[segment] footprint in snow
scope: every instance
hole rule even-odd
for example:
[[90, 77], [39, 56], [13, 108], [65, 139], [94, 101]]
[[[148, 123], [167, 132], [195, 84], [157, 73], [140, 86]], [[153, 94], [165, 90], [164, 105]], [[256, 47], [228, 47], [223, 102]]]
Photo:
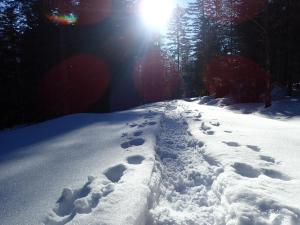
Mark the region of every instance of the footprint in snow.
[[130, 144], [129, 142], [129, 140], [128, 142], [123, 142], [121, 145], [121, 147], [124, 149], [126, 149], [132, 146]]
[[53, 209], [53, 213], [51, 213], [46, 217], [44, 221], [43, 221], [45, 225], [62, 225], [66, 224], [72, 220], [77, 214], [87, 214], [91, 212], [93, 208], [97, 207], [101, 198], [106, 196], [113, 191], [113, 185], [107, 181], [97, 184], [98, 187], [103, 186], [102, 188], [99, 188], [100, 192], [93, 192], [91, 187], [93, 182], [94, 182], [95, 178], [91, 176], [88, 177], [88, 182], [84, 184], [81, 188], [73, 190], [68, 188], [63, 189], [61, 196], [58, 200], [55, 207]]
[[142, 122], [144, 123], [138, 125], [138, 128], [143, 128], [148, 124], [147, 120], [146, 122]]
[[261, 149], [257, 146], [253, 145], [246, 145], [246, 147], [254, 151], [259, 152], [260, 152]]
[[209, 155], [205, 154], [203, 154], [203, 157], [204, 159], [209, 165], [214, 166], [220, 166], [220, 163], [213, 157]]
[[209, 122], [211, 125], [216, 126], [220, 126], [220, 124], [217, 120], [213, 120]]
[[226, 133], [232, 133], [232, 131], [228, 130], [223, 131]]
[[237, 173], [242, 176], [250, 178], [255, 178], [259, 176], [260, 174], [259, 170], [258, 170], [247, 164], [243, 163], [236, 162], [232, 167], [235, 169], [236, 173]]
[[269, 156], [261, 155], [259, 156], [261, 160], [272, 163], [275, 163], [275, 159]]
[[205, 131], [211, 130], [211, 127], [205, 124], [207, 123], [203, 122], [201, 124], [201, 128], [204, 132]]
[[140, 155], [135, 155], [133, 156], [127, 157], [127, 162], [130, 164], [137, 164], [135, 165], [140, 164], [146, 159], [142, 156]]
[[133, 123], [132, 123], [128, 125], [130, 126], [128, 127], [132, 128], [137, 126], [139, 124]]
[[145, 121], [137, 126], [139, 127], [137, 128], [143, 128], [147, 126], [153, 126], [157, 124], [157, 122], [153, 121], [146, 121], [148, 120]]
[[142, 138], [137, 138], [135, 139], [130, 140], [126, 142], [123, 142], [121, 145], [121, 147], [124, 149], [126, 149], [130, 147], [143, 145], [145, 142], [146, 141]]
[[202, 117], [201, 113], [198, 113], [198, 115], [194, 117], [197, 118], [201, 118]]
[[149, 121], [151, 122], [148, 122], [148, 125], [152, 126], [157, 124], [157, 123], [153, 121]]
[[237, 162], [232, 165], [232, 166], [239, 175], [250, 178], [256, 178], [260, 175], [262, 174], [269, 177], [274, 179], [278, 179], [286, 181], [290, 180], [290, 178], [286, 175], [276, 170], [263, 168], [259, 170], [252, 167], [252, 166], [245, 163], [241, 163]]
[[132, 134], [136, 137], [139, 136], [141, 136], [143, 133], [143, 131], [137, 131]]
[[157, 113], [150, 111], [149, 111], [147, 115], [144, 116], [145, 119], [149, 119], [154, 118], [157, 114]]
[[202, 116], [199, 112], [198, 115], [194, 116], [193, 120], [196, 121], [202, 121], [201, 118]]
[[212, 129], [211, 131], [211, 127], [209, 126], [204, 122], [201, 123], [201, 128], [200, 128], [204, 134], [209, 135], [213, 135], [215, 133]]
[[107, 178], [108, 179], [112, 182], [115, 183], [119, 182], [127, 168], [122, 164], [121, 164], [114, 166], [108, 169], [104, 172], [104, 174]]
[[139, 146], [144, 144], [145, 142], [146, 141], [142, 138], [136, 138], [138, 139], [134, 139], [129, 142], [131, 146]]
[[262, 169], [262, 173], [267, 176], [274, 179], [278, 179], [282, 180], [287, 181], [291, 180], [291, 178], [284, 174], [278, 171], [271, 169], [264, 169], [266, 168]]
[[206, 131], [205, 134], [210, 135], [212, 135], [216, 132], [209, 130], [211, 131]]
[[67, 215], [71, 215], [73, 213], [74, 209], [74, 202], [78, 199], [86, 197], [90, 192], [91, 190], [89, 186], [91, 182], [87, 182], [83, 187], [77, 190], [74, 190], [74, 191], [68, 188], [64, 188], [62, 193], [61, 196], [57, 202], [58, 203], [56, 208], [53, 209], [54, 212], [59, 216], [63, 217]]
[[241, 145], [239, 143], [235, 142], [227, 142], [223, 141], [223, 143], [231, 147], [240, 147]]

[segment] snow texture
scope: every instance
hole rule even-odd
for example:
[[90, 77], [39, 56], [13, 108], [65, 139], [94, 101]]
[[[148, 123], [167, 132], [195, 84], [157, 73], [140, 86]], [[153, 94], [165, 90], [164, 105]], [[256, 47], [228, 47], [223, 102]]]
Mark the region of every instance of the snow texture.
[[228, 99], [216, 99], [206, 97], [150, 104], [129, 111], [107, 114], [81, 114], [64, 117], [39, 124], [0, 133], [1, 154], [0, 159], [0, 225], [7, 225], [184, 225], [300, 225], [300, 138], [300, 104], [298, 99], [282, 99], [274, 103], [270, 109], [265, 109], [259, 104], [245, 104], [235, 105]]

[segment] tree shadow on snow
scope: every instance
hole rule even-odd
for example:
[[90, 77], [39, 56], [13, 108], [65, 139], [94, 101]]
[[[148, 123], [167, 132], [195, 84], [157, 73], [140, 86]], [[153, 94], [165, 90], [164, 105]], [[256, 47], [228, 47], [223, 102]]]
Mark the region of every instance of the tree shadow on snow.
[[56, 119], [50, 120], [45, 122], [14, 130], [10, 131], [9, 130], [0, 132], [0, 162], [10, 159], [17, 158], [21, 158], [29, 156], [31, 153], [26, 151], [26, 147], [38, 144], [42, 142], [49, 141], [57, 137], [80, 129], [85, 128], [94, 124], [101, 124], [105, 125], [109, 124], [111, 125], [135, 120], [141, 118], [145, 115], [145, 111], [139, 110], [131, 111], [118, 112], [106, 114], [77, 114], [66, 116]]
[[286, 99], [278, 101], [273, 101], [271, 107], [267, 108], [264, 107], [264, 104], [260, 103], [240, 104], [235, 104], [227, 106], [226, 108], [232, 110], [236, 110], [244, 114], [259, 113], [268, 117], [278, 119], [289, 119], [295, 117], [300, 116], [300, 99], [298, 98], [286, 98]]

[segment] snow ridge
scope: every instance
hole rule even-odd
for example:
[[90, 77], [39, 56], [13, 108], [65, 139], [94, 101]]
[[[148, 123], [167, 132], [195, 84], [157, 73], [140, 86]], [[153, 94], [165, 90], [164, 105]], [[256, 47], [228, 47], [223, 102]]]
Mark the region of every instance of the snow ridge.
[[[166, 106], [166, 111], [161, 120], [160, 132], [157, 136], [157, 143], [156, 148], [157, 160], [154, 172], [155, 188], [151, 189], [155, 200], [151, 203], [147, 225], [280, 225], [300, 225], [300, 209], [287, 201], [282, 201], [279, 193], [285, 194], [284, 190], [297, 185], [296, 180], [279, 170], [276, 159], [270, 156], [260, 154], [261, 148], [255, 145], [241, 145], [239, 140], [229, 141], [220, 141], [221, 130], [231, 135], [232, 131], [224, 130], [223, 124], [215, 119], [208, 119], [206, 113], [199, 112], [197, 108], [192, 109], [180, 100]], [[217, 153], [211, 150], [212, 146], [225, 146], [237, 155], [232, 155], [228, 162], [228, 154], [222, 149]], [[248, 150], [242, 157], [238, 157], [241, 149]]]
[[[161, 121], [161, 131], [157, 137], [157, 145], [156, 150], [158, 158], [161, 177], [161, 181], [159, 189], [160, 195], [150, 211], [150, 217], [147, 225], [171, 225], [184, 224], [188, 225], [197, 224], [224, 224], [224, 219], [225, 211], [220, 207], [220, 199], [216, 193], [212, 190], [212, 186], [217, 177], [224, 170], [217, 160], [205, 153], [205, 144], [191, 136], [186, 122], [182, 113], [181, 109], [172, 106], [167, 108], [166, 112]], [[198, 115], [199, 119], [202, 116]], [[185, 112], [188, 114], [192, 112]]]

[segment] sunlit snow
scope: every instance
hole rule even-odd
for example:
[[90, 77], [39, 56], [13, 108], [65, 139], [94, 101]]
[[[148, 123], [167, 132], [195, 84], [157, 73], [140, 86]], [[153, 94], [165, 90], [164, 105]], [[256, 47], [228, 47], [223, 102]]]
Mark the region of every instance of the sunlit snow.
[[1, 153], [0, 162], [0, 211], [1, 225], [59, 225], [63, 224], [74, 225], [144, 225], [192, 225], [196, 224], [219, 225], [296, 225], [300, 224], [300, 150], [300, 130], [299, 101], [291, 99], [274, 102], [270, 109], [265, 109], [259, 104], [230, 105], [226, 99], [214, 99], [207, 97], [151, 104], [127, 111], [108, 114], [80, 114], [64, 117], [39, 124], [0, 133]]

